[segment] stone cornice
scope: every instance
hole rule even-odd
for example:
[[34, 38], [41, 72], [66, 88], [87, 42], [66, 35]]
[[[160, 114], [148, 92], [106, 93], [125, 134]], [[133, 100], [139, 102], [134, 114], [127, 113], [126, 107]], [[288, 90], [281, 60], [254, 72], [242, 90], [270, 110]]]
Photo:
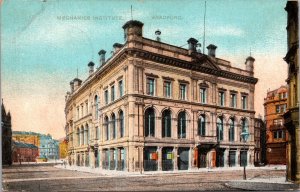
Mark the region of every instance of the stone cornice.
[[[173, 57], [170, 57], [142, 50], [135, 48], [127, 48], [129, 54], [133, 54], [137, 57], [148, 60], [173, 66], [195, 71], [202, 72], [208, 74], [226, 78], [229, 79], [240, 81], [252, 84], [256, 84], [258, 80], [257, 78], [242, 75], [227, 71], [226, 71], [219, 69], [209, 68], [197, 63], [184, 61]], [[212, 61], [207, 61], [210, 62]]]

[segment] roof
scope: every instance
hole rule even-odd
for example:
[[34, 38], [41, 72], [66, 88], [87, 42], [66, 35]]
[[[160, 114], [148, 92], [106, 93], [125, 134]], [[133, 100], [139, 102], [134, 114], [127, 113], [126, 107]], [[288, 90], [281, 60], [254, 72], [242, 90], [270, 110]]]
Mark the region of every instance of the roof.
[[38, 149], [38, 147], [32, 144], [27, 143], [19, 142], [14, 141], [13, 144], [15, 147], [20, 148], [25, 148]]

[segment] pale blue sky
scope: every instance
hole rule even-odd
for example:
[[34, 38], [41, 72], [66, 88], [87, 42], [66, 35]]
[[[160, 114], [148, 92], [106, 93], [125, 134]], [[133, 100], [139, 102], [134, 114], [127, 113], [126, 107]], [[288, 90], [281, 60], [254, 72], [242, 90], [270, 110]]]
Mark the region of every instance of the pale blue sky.
[[[159, 28], [162, 32], [161, 41], [179, 46], [185, 45], [188, 38], [193, 37], [203, 41], [203, 25], [204, 1], [196, 0], [161, 0], [128, 1], [114, 0], [110, 1], [82, 0], [4, 0], [1, 11], [2, 73], [2, 96], [7, 107], [11, 110], [13, 117], [13, 129], [38, 131], [44, 133], [50, 133], [57, 138], [63, 136], [64, 114], [64, 93], [69, 90], [69, 83], [76, 75], [76, 67], [79, 71], [79, 78], [85, 79], [88, 73], [87, 64], [91, 60], [98, 64], [98, 57], [97, 52], [101, 49], [106, 49], [108, 58], [114, 42], [124, 43], [122, 26], [126, 21], [131, 19], [130, 6], [133, 5], [133, 19], [139, 20], [144, 23], [144, 37], [155, 39], [154, 31]], [[286, 52], [286, 13], [284, 9], [286, 1], [280, 0], [207, 0], [206, 29], [206, 46], [211, 43], [217, 45], [217, 57], [231, 61], [233, 66], [244, 68], [244, 61], [252, 49], [252, 56], [256, 58], [255, 67], [255, 76], [260, 79], [256, 87], [256, 96], [255, 105], [258, 113], [263, 114], [262, 102], [268, 88], [274, 89], [285, 83], [287, 67], [282, 59]], [[90, 16], [89, 20], [60, 20], [58, 16]], [[118, 19], [98, 20], [92, 18], [103, 16], [119, 17]], [[172, 19], [155, 19], [154, 16], [170, 16], [178, 18]]]

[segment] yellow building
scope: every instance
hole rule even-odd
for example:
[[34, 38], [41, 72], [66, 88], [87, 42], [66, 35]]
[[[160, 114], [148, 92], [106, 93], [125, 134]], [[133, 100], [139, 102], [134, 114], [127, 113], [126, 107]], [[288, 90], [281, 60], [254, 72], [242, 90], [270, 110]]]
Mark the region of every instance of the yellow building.
[[59, 158], [62, 159], [66, 158], [67, 156], [68, 147], [68, 143], [66, 139], [64, 138], [62, 139], [60, 139], [59, 142]]
[[[77, 78], [70, 82], [71, 89], [66, 95], [66, 131], [69, 142], [68, 146], [69, 164], [79, 166], [86, 166], [101, 169], [130, 171], [128, 172], [180, 170], [214, 167], [241, 166], [245, 165], [254, 166], [254, 114], [254, 91], [257, 80], [254, 76], [253, 70], [255, 58], [247, 57], [244, 70], [232, 66], [230, 62], [216, 57], [216, 46], [211, 44], [207, 47], [208, 54], [202, 54], [197, 50], [198, 42], [194, 37], [187, 40], [189, 48], [186, 49], [161, 42], [160, 38], [154, 40], [143, 37], [143, 22], [131, 20], [123, 26], [125, 40], [124, 44], [115, 43], [112, 57], [105, 61], [105, 50], [99, 51], [100, 59], [99, 67], [94, 71], [94, 62], [89, 62], [89, 77], [83, 81]], [[248, 141], [244, 143], [241, 137], [242, 131], [250, 134]]]
[[288, 51], [284, 59], [288, 65], [288, 76], [287, 80], [288, 88], [288, 109], [284, 116], [285, 124], [284, 124], [290, 135], [288, 143], [288, 162], [287, 179], [300, 183], [300, 139], [299, 116], [299, 63], [298, 56], [299, 52], [298, 19], [298, 1], [288, 1], [285, 8], [288, 16], [287, 21], [287, 35]]

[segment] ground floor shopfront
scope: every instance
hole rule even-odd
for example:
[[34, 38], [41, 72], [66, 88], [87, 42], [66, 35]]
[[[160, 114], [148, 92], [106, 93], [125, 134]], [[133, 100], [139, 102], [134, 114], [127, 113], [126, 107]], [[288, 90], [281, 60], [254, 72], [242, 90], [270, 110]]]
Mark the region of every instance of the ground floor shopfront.
[[246, 165], [247, 166], [253, 166], [254, 160], [254, 149], [248, 147], [244, 148], [240, 146], [225, 147], [225, 146], [208, 145], [188, 146], [190, 145], [176, 146], [168, 145], [170, 146], [143, 145], [145, 146], [131, 146], [103, 148], [88, 148], [81, 150], [74, 151], [69, 154], [69, 164], [77, 166], [94, 168], [106, 170], [113, 170], [134, 172], [151, 171], [162, 171], [185, 170], [203, 168], [226, 167], [237, 167]]

